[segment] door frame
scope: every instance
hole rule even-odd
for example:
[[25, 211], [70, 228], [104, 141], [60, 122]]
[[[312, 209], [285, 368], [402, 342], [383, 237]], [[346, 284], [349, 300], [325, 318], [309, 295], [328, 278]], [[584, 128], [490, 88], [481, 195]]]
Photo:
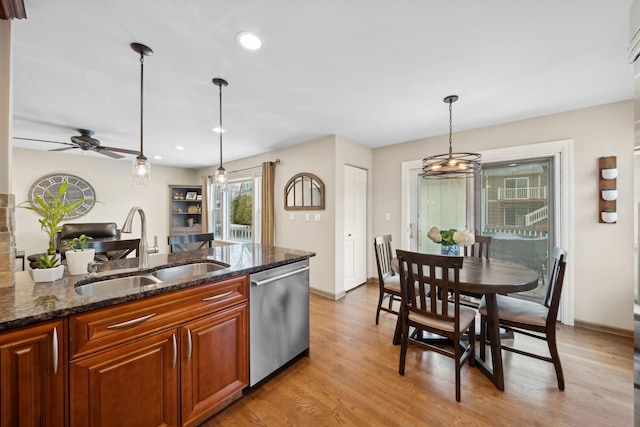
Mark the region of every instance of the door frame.
[[[539, 157], [554, 157], [554, 187], [560, 191], [554, 191], [554, 216], [557, 220], [554, 246], [560, 246], [569, 252], [569, 259], [574, 253], [574, 166], [574, 141], [570, 139], [537, 143], [480, 151], [483, 161], [494, 162], [525, 159]], [[400, 243], [402, 249], [409, 250], [410, 243], [411, 193], [411, 170], [421, 168], [422, 160], [412, 160], [401, 163], [401, 235]], [[559, 313], [559, 319], [562, 323], [573, 326], [574, 322], [574, 263], [568, 261], [565, 273], [563, 290]]]

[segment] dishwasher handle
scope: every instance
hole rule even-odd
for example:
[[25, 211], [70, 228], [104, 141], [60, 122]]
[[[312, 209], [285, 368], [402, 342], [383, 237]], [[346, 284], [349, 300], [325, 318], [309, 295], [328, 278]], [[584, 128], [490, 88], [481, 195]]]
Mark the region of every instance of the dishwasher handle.
[[287, 277], [304, 272], [309, 270], [310, 268], [311, 267], [307, 266], [296, 270], [273, 277], [263, 280], [259, 280], [253, 281], [252, 279], [251, 284], [253, 286], [259, 286], [267, 284]]

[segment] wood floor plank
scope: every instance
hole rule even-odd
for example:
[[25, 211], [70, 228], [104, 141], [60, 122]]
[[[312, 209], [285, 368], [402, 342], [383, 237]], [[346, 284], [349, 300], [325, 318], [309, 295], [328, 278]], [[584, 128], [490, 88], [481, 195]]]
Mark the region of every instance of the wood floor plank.
[[[616, 336], [597, 331], [558, 325], [558, 344], [565, 375], [566, 389], [559, 391], [552, 364], [504, 351], [505, 391], [500, 393], [478, 369], [464, 365], [461, 374], [462, 402], [456, 403], [453, 359], [414, 347], [408, 349], [405, 376], [398, 375], [399, 347], [391, 344], [396, 316], [382, 311], [379, 325], [375, 325], [375, 307], [377, 303], [377, 284], [371, 283], [352, 290], [341, 300], [333, 301], [319, 295], [311, 295], [311, 349], [308, 357], [302, 357], [276, 376], [248, 393], [242, 398], [204, 423], [204, 427], [223, 426], [463, 426], [633, 426], [633, 338]], [[515, 345], [546, 354], [546, 343], [519, 334], [515, 339]]]

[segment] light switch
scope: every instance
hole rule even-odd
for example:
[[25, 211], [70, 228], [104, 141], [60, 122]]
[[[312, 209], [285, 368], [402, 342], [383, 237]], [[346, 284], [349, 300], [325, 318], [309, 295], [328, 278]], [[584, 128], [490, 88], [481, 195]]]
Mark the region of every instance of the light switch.
[[289, 215], [289, 219], [291, 220], [295, 220], [295, 213], [291, 212]]
[[320, 213], [316, 213], [314, 219], [316, 221], [321, 221], [321, 215]]
[[305, 217], [306, 221], [309, 222], [310, 220], [310, 215], [308, 212]]
[[385, 213], [385, 220], [389, 221], [390, 219], [390, 213], [386, 212], [388, 213]]

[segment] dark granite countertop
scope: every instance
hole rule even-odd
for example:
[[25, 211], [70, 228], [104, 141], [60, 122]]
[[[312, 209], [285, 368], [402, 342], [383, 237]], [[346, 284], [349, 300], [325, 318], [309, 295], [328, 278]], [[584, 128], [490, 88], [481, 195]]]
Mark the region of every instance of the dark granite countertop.
[[248, 274], [306, 259], [316, 255], [312, 252], [255, 244], [230, 244], [220, 243], [212, 248], [178, 253], [150, 255], [149, 259], [150, 269], [142, 272], [137, 272], [138, 258], [132, 258], [106, 262], [100, 265], [98, 274], [101, 279], [117, 277], [141, 273], [149, 273], [163, 267], [183, 264], [196, 261], [215, 261], [229, 265], [229, 267], [185, 280], [160, 283], [152, 289], [119, 291], [108, 295], [96, 296], [81, 296], [75, 290], [75, 284], [96, 278], [85, 275], [69, 276], [65, 270], [65, 277], [55, 282], [34, 283], [29, 272], [17, 272], [15, 287], [0, 288], [0, 330], [8, 329], [32, 324], [38, 322], [148, 297], [241, 275]]

